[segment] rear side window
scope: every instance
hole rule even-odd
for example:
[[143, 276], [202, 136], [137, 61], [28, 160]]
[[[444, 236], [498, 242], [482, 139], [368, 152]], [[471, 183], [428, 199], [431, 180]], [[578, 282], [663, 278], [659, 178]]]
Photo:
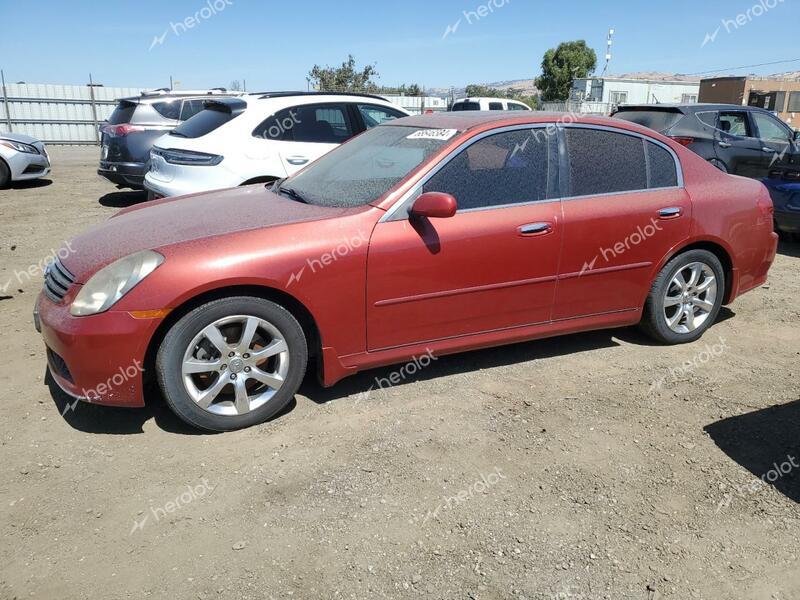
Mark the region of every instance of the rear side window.
[[579, 128], [566, 128], [566, 139], [570, 169], [571, 189], [571, 196], [582, 196], [644, 190], [648, 188], [645, 150], [642, 138], [609, 131]]
[[613, 114], [614, 118], [636, 123], [654, 130], [660, 132], [666, 131], [675, 125], [684, 115], [677, 111], [653, 110], [624, 110]]
[[745, 112], [721, 112], [719, 118], [719, 129], [728, 134], [740, 137], [753, 137], [750, 126], [749, 121]]
[[547, 136], [544, 129], [532, 129], [496, 134], [483, 139], [467, 147], [448, 163], [423, 186], [423, 192], [434, 191], [448, 193], [456, 198], [459, 210], [477, 209], [540, 201], [548, 199], [548, 178], [551, 171], [551, 136]]
[[717, 128], [717, 113], [713, 111], [708, 111], [704, 112], [701, 112], [696, 115], [699, 120], [704, 124], [708, 126], [713, 128]]
[[320, 104], [297, 106], [283, 110], [268, 118], [253, 131], [254, 136], [274, 140], [319, 143], [340, 144], [352, 137], [354, 131], [344, 104]]
[[522, 111], [526, 111], [530, 109], [526, 106], [519, 104], [510, 102], [508, 105], [508, 109], [511, 110]]
[[480, 111], [480, 106], [479, 102], [461, 102], [453, 104], [452, 111]]
[[120, 101], [112, 113], [108, 120], [108, 123], [114, 125], [132, 122], [132, 118], [138, 104], [126, 101]]
[[180, 112], [179, 119], [183, 121], [187, 120], [195, 115], [204, 109], [204, 104], [205, 100], [201, 99], [188, 99], [183, 101]]
[[232, 120], [236, 116], [241, 113], [234, 114], [223, 107], [211, 105], [199, 112], [191, 118], [183, 122], [174, 130], [170, 134], [178, 137], [197, 138], [206, 135]]
[[167, 119], [174, 120], [179, 120], [181, 105], [181, 100], [175, 98], [175, 100], [160, 102], [155, 102], [151, 105], [158, 114]]
[[648, 174], [648, 186], [650, 189], [659, 188], [678, 187], [678, 179], [677, 170], [674, 158], [670, 152], [661, 146], [652, 142], [646, 141], [645, 144], [647, 154]]
[[502, 102], [490, 102], [489, 105], [489, 110], [496, 111], [500, 111], [504, 110], [504, 107]]

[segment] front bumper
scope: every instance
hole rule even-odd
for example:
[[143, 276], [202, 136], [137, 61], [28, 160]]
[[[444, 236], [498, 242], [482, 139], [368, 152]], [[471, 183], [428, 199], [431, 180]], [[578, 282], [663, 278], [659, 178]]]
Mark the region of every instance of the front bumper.
[[6, 160], [10, 169], [12, 181], [21, 181], [34, 179], [46, 176], [50, 173], [51, 167], [49, 159], [46, 154], [37, 154], [16, 152]]
[[134, 189], [144, 189], [144, 178], [147, 171], [147, 167], [145, 163], [129, 162], [121, 162], [101, 161], [97, 173], [110, 181], [116, 185], [123, 187], [130, 187]]
[[74, 285], [63, 302], [55, 303], [42, 293], [38, 299], [34, 315], [47, 349], [49, 372], [60, 388], [72, 397], [103, 405], [131, 407], [144, 407], [143, 383], [144, 364], [147, 345], [162, 319], [138, 319], [123, 311], [110, 311], [86, 317], [75, 317], [70, 314], [69, 307], [80, 286]]

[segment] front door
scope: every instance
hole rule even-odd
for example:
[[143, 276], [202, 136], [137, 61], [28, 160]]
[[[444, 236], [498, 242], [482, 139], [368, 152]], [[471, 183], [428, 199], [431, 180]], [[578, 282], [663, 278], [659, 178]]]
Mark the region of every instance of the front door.
[[544, 129], [514, 129], [480, 138], [461, 150], [417, 190], [449, 193], [455, 197], [459, 207], [454, 217], [437, 219], [409, 217], [407, 213], [376, 225], [370, 243], [367, 273], [367, 313], [368, 347], [370, 351], [550, 321], [562, 239], [561, 202], [556, 199], [557, 151], [555, 135], [547, 136]]

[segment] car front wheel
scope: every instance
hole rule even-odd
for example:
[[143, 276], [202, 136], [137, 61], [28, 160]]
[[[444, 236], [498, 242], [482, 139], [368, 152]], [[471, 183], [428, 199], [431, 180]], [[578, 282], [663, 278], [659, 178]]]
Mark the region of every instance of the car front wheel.
[[291, 313], [278, 304], [256, 297], [233, 297], [212, 301], [191, 311], [174, 324], [165, 337], [156, 357], [156, 367], [159, 383], [167, 404], [180, 419], [197, 428], [213, 431], [228, 431], [247, 427], [266, 421], [281, 411], [291, 400], [302, 382], [307, 362], [307, 344], [303, 329]]
[[640, 325], [646, 334], [658, 341], [667, 344], [676, 344], [687, 343], [697, 340], [715, 321], [721, 308], [725, 287], [725, 274], [719, 259], [711, 252], [704, 250], [693, 250], [679, 255], [671, 260], [661, 271], [654, 282], [645, 305], [644, 314]]

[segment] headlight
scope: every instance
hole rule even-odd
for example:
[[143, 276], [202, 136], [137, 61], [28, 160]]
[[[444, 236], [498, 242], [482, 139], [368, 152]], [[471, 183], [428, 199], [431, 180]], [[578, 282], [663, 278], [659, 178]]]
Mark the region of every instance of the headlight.
[[223, 156], [213, 154], [184, 150], [155, 148], [151, 152], [152, 155], [161, 156], [167, 163], [179, 165], [198, 166], [213, 166], [218, 164], [223, 160]]
[[82, 287], [70, 308], [71, 314], [75, 316], [86, 316], [106, 311], [159, 266], [164, 260], [163, 256], [151, 250], [146, 250], [128, 256], [114, 262], [99, 271]]
[[39, 154], [38, 150], [35, 146], [12, 140], [0, 139], [0, 144], [15, 150], [19, 152], [35, 154]]

